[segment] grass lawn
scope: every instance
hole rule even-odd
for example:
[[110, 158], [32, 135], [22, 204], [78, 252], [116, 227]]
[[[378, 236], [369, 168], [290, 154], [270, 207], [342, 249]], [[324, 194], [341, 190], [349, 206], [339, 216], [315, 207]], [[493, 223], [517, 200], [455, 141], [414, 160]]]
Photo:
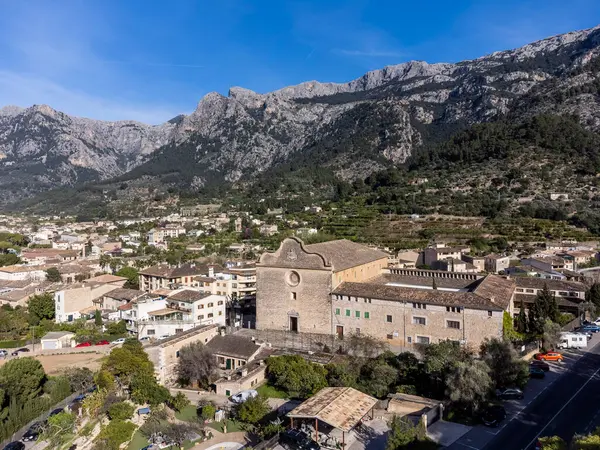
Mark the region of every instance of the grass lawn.
[[175, 412], [175, 417], [180, 420], [190, 422], [196, 421], [197, 417], [198, 418], [196, 406], [194, 405], [188, 405], [180, 412]]
[[[241, 427], [239, 422], [229, 419], [227, 419], [226, 422], [227, 429], [227, 433], [240, 431], [244, 431]], [[206, 425], [220, 432], [223, 432], [223, 427], [222, 422], [212, 422]]]
[[128, 447], [126, 448], [129, 450], [139, 450], [150, 444], [149, 443], [148, 440], [143, 436], [139, 430], [137, 431], [136, 431]]
[[256, 389], [258, 393], [268, 398], [275, 398], [288, 399], [289, 395], [285, 392], [271, 385], [267, 384], [263, 384]]

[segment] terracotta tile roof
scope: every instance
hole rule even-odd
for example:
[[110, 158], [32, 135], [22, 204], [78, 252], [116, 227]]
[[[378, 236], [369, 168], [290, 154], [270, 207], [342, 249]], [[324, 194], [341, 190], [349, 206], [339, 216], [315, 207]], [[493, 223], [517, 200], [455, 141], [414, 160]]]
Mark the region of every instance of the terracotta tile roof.
[[[371, 282], [384, 284], [393, 283], [415, 286], [432, 287], [434, 278], [437, 288], [459, 289], [467, 289], [479, 281], [475, 279], [446, 278], [429, 276], [412, 276], [397, 274], [383, 274], [368, 281]], [[437, 271], [431, 271], [433, 275], [441, 272]]]
[[122, 300], [126, 300], [130, 301], [145, 294], [145, 292], [143, 291], [131, 289], [121, 288], [117, 288], [105, 294], [105, 296], [113, 299]]
[[313, 396], [287, 414], [288, 417], [301, 418], [316, 418], [332, 426], [345, 432], [351, 431], [360, 421], [377, 404], [378, 400], [353, 388], [347, 387], [328, 387], [322, 389]]
[[227, 335], [223, 336], [217, 335], [205, 345], [216, 355], [228, 356], [237, 358], [246, 359], [246, 360], [250, 358], [262, 348], [249, 339], [232, 335]]
[[126, 277], [122, 277], [110, 274], [103, 274], [89, 279], [88, 281], [102, 283], [113, 283], [121, 281], [126, 281], [127, 279]]
[[468, 308], [488, 310], [504, 310], [504, 308], [486, 298], [471, 292], [451, 292], [439, 290], [414, 288], [399, 287], [372, 283], [360, 283], [344, 282], [333, 291], [333, 294], [396, 301], [416, 302], [420, 303], [433, 304], [444, 306], [462, 306]]
[[585, 285], [579, 282], [547, 279], [536, 277], [515, 277], [516, 287], [519, 288], [543, 289], [546, 284], [549, 290], [585, 292], [586, 290]]
[[510, 306], [510, 301], [515, 291], [515, 284], [514, 280], [508, 279], [495, 275], [488, 275], [480, 281], [472, 292], [475, 294], [488, 299], [502, 308], [506, 310]]
[[[534, 295], [518, 293], [515, 297], [514, 303], [515, 307], [520, 308], [521, 302], [528, 306], [534, 302], [537, 296]], [[579, 303], [571, 301], [563, 297], [557, 296], [556, 299], [558, 306], [565, 306], [570, 307], [577, 308]]]
[[191, 303], [196, 301], [201, 300], [213, 294], [210, 293], [202, 292], [194, 290], [188, 289], [184, 289], [176, 291], [170, 291], [174, 292], [166, 298], [169, 300], [174, 300], [182, 302], [186, 302]]
[[364, 245], [347, 240], [334, 240], [334, 241], [305, 245], [304, 248], [308, 253], [317, 253], [321, 255], [333, 265], [334, 272], [340, 271], [357, 266], [382, 259], [387, 259], [389, 255], [382, 251], [370, 248]]
[[145, 275], [164, 278], [176, 278], [184, 276], [198, 276], [203, 275], [208, 272], [207, 266], [197, 266], [193, 264], [185, 264], [178, 267], [172, 267], [165, 265], [154, 266], [143, 270], [138, 273]]

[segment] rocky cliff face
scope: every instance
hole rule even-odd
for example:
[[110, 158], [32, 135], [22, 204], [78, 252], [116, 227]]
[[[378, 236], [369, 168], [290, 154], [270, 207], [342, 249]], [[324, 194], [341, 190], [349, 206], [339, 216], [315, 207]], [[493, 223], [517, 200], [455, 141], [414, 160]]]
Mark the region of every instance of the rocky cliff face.
[[24, 110], [5, 108], [0, 111], [0, 184], [13, 183], [26, 173], [32, 189], [39, 185], [73, 184], [90, 179], [104, 179], [123, 174], [131, 179], [146, 175], [174, 179], [194, 188], [214, 182], [237, 182], [279, 165], [317, 163], [322, 167], [330, 167], [340, 178], [353, 179], [390, 165], [404, 163], [418, 147], [429, 144], [471, 124], [512, 115], [516, 118], [539, 112], [577, 113], [591, 130], [600, 128], [600, 104], [598, 97], [600, 32], [598, 28], [552, 37], [514, 50], [499, 52], [474, 60], [451, 64], [431, 64], [414, 61], [376, 70], [348, 83], [321, 83], [313, 81], [264, 94], [237, 87], [231, 88], [227, 97], [214, 92], [205, 96], [192, 114], [155, 127], [129, 122], [109, 123], [70, 117], [45, 106], [37, 106]]

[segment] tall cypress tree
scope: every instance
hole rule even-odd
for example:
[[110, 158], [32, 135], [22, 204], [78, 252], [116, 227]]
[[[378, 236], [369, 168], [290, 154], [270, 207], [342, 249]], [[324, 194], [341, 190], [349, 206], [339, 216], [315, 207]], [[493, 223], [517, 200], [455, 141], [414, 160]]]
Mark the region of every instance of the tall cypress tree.
[[523, 301], [521, 301], [520, 310], [516, 320], [516, 330], [520, 333], [527, 333], [528, 325], [527, 320], [527, 316], [525, 312], [525, 307]]

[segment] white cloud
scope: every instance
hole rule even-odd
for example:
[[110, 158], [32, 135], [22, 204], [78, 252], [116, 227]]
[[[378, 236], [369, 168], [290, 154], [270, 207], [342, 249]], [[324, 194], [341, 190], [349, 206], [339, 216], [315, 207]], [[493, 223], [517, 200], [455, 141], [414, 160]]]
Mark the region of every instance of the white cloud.
[[123, 99], [98, 97], [79, 90], [74, 90], [42, 77], [30, 74], [17, 73], [0, 69], [0, 101], [5, 105], [15, 105], [25, 107], [35, 104], [46, 104], [57, 110], [73, 115], [111, 121], [118, 120], [136, 120], [144, 123], [155, 124], [163, 123], [180, 113], [167, 106], [147, 104], [132, 104]]

